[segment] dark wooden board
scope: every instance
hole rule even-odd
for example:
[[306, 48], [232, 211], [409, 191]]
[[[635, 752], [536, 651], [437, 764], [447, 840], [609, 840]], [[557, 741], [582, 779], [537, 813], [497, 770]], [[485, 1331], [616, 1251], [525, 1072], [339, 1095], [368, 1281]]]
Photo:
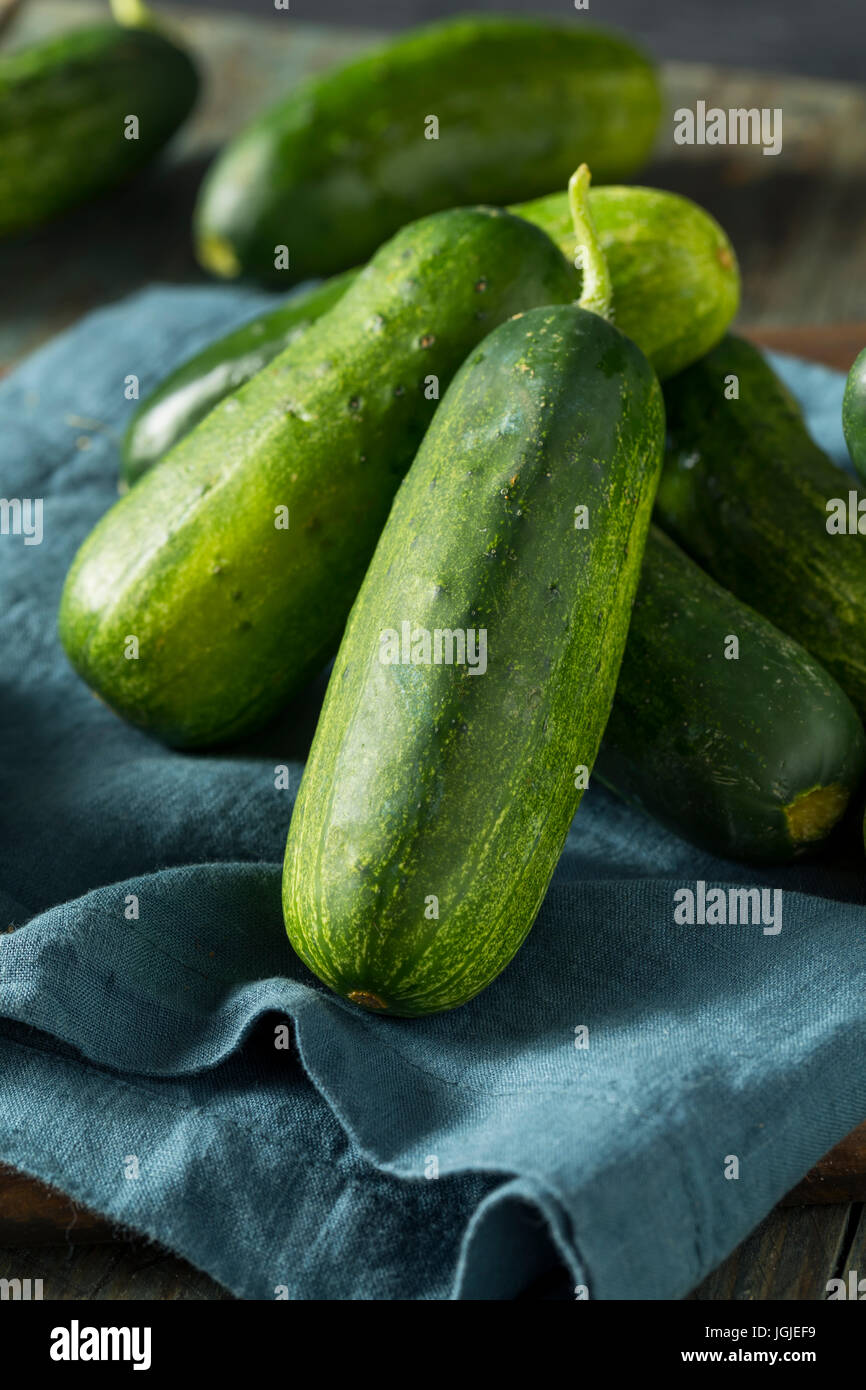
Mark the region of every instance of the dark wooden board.
[[776, 1208], [730, 1257], [696, 1289], [690, 1298], [703, 1301], [764, 1301], [768, 1300], [807, 1301], [826, 1299], [828, 1281], [850, 1267], [854, 1252], [851, 1225], [851, 1208], [846, 1204], [816, 1207]]
[[866, 321], [841, 324], [781, 327], [764, 326], [740, 328], [743, 334], [764, 347], [810, 359], [846, 372], [859, 352], [866, 346]]
[[77, 1205], [63, 1193], [7, 1166], [0, 1164], [0, 1244], [37, 1246], [61, 1243], [92, 1243], [109, 1242], [115, 1238], [115, 1227], [103, 1217]]
[[866, 1122], [857, 1128], [818, 1163], [786, 1199], [787, 1205], [853, 1202], [866, 1202]]
[[40, 1287], [32, 1282], [40, 1279], [43, 1300], [129, 1301], [209, 1301], [232, 1300], [233, 1294], [181, 1258], [151, 1243], [126, 1237], [106, 1243], [0, 1248], [0, 1278], [31, 1280], [31, 1290]]

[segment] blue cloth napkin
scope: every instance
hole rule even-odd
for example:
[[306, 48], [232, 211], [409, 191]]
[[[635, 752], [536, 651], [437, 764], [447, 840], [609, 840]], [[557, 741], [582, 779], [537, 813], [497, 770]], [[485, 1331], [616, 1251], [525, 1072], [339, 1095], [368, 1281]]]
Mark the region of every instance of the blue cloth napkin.
[[[123, 379], [134, 372], [146, 393], [177, 361], [265, 304], [263, 295], [209, 289], [156, 289], [97, 313], [37, 353], [0, 387], [1, 489], [7, 498], [45, 498], [42, 544], [0, 535], [0, 931], [0, 1008], [0, 1158], [176, 1250], [244, 1298], [397, 1299], [572, 1297], [578, 1285], [595, 1298], [678, 1298], [697, 1285], [828, 1148], [866, 1116], [866, 868], [855, 827], [821, 863], [764, 872], [711, 858], [592, 786], [531, 937], [502, 977], [470, 1006], [426, 1021], [387, 1020], [360, 1013], [328, 993], [295, 958], [282, 931], [279, 890], [281, 853], [322, 684], [267, 731], [229, 750], [188, 756], [162, 748], [114, 717], [71, 673], [56, 639], [55, 618], [63, 577], [79, 543], [115, 497], [119, 436], [131, 410]], [[783, 929], [676, 925], [673, 893], [698, 881], [783, 888]], [[837, 457], [841, 378], [820, 368], [779, 363]]]

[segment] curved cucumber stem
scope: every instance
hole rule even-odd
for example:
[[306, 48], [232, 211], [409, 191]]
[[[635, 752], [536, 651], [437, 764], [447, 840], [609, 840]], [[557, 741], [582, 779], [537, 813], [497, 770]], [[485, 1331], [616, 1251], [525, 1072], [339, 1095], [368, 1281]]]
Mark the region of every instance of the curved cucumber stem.
[[157, 21], [144, 0], [110, 0], [111, 9], [116, 22], [124, 27], [153, 28], [157, 27]]
[[582, 164], [571, 177], [568, 189], [569, 204], [576, 241], [575, 267], [583, 271], [582, 294], [577, 302], [580, 307], [595, 313], [606, 319], [610, 319], [612, 306], [612, 285], [608, 265], [589, 206], [588, 193], [591, 179], [590, 170], [586, 164]]

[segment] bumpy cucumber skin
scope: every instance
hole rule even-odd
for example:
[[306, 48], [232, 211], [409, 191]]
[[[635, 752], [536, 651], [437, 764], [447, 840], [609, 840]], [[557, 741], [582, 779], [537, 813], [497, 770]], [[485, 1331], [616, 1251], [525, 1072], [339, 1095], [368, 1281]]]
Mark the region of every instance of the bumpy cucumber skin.
[[[402, 1016], [422, 1015], [463, 1005], [499, 974], [525, 939], [540, 906], [583, 792], [575, 789], [575, 769], [593, 764], [614, 694], [661, 458], [664, 428], [660, 389], [649, 365], [630, 341], [596, 315], [570, 306], [534, 309], [499, 328], [466, 360], [440, 407], [397, 498], [345, 630], [294, 811], [284, 865], [283, 906], [289, 939], [305, 963], [336, 992], [366, 1007]], [[405, 621], [425, 629], [487, 629], [487, 671], [475, 677], [456, 665], [385, 665], [379, 660], [380, 633]], [[589, 507], [589, 528], [575, 527], [575, 507]], [[432, 894], [438, 901], [438, 920], [424, 914]]]
[[[697, 361], [719, 341], [738, 311], [740, 284], [734, 251], [723, 230], [701, 207], [679, 195], [651, 189], [613, 186], [590, 190], [590, 204], [614, 283], [614, 321], [641, 349], [662, 379]], [[221, 398], [240, 385], [284, 347], [293, 336], [328, 309], [359, 272], [349, 271], [311, 290], [303, 290], [285, 304], [213, 344], [172, 373], [137, 409], [123, 442], [121, 482], [128, 487], [196, 424]], [[511, 209], [547, 232], [572, 262], [575, 248], [567, 195], [559, 193]]]
[[[848, 496], [853, 480], [821, 451], [808, 434], [799, 408], [757, 348], [729, 334], [708, 356], [665, 384], [670, 439], [657, 501], [657, 518], [664, 529], [713, 577], [805, 647], [835, 677], [863, 719], [866, 714], [866, 536], [834, 535], [827, 533], [827, 502]], [[726, 380], [736, 375], [739, 382], [739, 400], [725, 399]]]
[[[127, 178], [153, 157], [190, 113], [198, 92], [197, 70], [187, 53], [156, 31], [107, 24], [70, 32], [0, 58], [0, 236], [8, 236], [42, 224], [73, 205]], [[139, 116], [139, 139], [126, 139], [123, 126], [129, 113]]]
[[[571, 300], [577, 277], [541, 230], [499, 209], [475, 208], [437, 214], [403, 230], [380, 251], [336, 306], [236, 393], [226, 399], [103, 517], [74, 560], [61, 601], [60, 634], [73, 666], [107, 703], [133, 723], [177, 746], [203, 746], [228, 739], [265, 723], [316, 673], [333, 652], [402, 475], [407, 470], [436, 406], [424, 388], [436, 376], [443, 390], [469, 351], [496, 325], [527, 306]], [[126, 659], [127, 636], [138, 637], [139, 658]], [[277, 529], [278, 508], [288, 508], [289, 529]]]
[[351, 271], [289, 298], [285, 303], [245, 324], [210, 345], [178, 367], [141, 403], [124, 435], [121, 450], [121, 491], [129, 487], [177, 442], [192, 430], [218, 402], [247, 382], [340, 299], [359, 272]]
[[866, 347], [856, 359], [849, 372], [843, 403], [843, 426], [846, 442], [851, 459], [862, 479], [866, 480]]
[[[594, 775], [679, 834], [715, 854], [755, 862], [784, 862], [811, 848], [829, 834], [866, 772], [866, 737], [855, 708], [833, 678], [802, 647], [713, 581], [658, 529], [651, 528], [614, 703]], [[833, 808], [814, 839], [800, 840], [787, 812], [804, 795], [822, 789], [832, 796]], [[725, 642], [731, 634], [739, 638], [739, 660], [725, 659]]]
[[[676, 194], [647, 188], [615, 186], [592, 190], [591, 208], [613, 283], [613, 320], [619, 329], [637, 343], [662, 380], [684, 369], [710, 351], [727, 331], [739, 308], [740, 278], [734, 250], [724, 230], [702, 207]], [[566, 198], [557, 193], [516, 208], [522, 216], [542, 227], [573, 261], [575, 240]]]
[[[342, 68], [310, 80], [240, 133], [219, 157], [205, 179], [196, 212], [196, 240], [201, 264], [220, 276], [251, 275], [285, 284], [285, 272], [274, 272], [275, 246], [289, 247], [291, 271], [299, 277], [332, 273], [362, 262], [401, 225], [432, 211], [481, 201], [505, 205], [564, 186], [577, 163], [587, 161], [597, 182], [626, 178], [649, 156], [660, 114], [660, 93], [653, 65], [624, 38], [578, 24], [559, 25], [528, 19], [471, 16], [450, 20], [414, 32]], [[425, 121], [432, 114], [440, 120], [439, 140], [425, 138]]]

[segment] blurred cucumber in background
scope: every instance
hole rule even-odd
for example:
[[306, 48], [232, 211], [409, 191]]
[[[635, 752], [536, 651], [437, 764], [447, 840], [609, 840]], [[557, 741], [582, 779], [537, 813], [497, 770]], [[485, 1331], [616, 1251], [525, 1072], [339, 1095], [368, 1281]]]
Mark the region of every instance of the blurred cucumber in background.
[[153, 159], [190, 113], [198, 95], [199, 79], [193, 58], [159, 27], [141, 0], [111, 0], [115, 20], [75, 29], [0, 56], [0, 238], [39, 226], [74, 205], [126, 179]]
[[220, 277], [250, 276], [267, 281], [328, 275], [364, 261], [401, 226], [439, 209], [485, 202], [501, 206], [536, 197], [563, 186], [579, 161], [590, 165], [596, 183], [620, 181], [632, 175], [650, 155], [661, 115], [661, 94], [655, 67], [639, 48], [623, 36], [590, 26], [524, 18], [471, 16], [447, 20], [403, 36], [358, 59], [303, 82], [241, 131], [218, 156], [202, 187], [195, 215], [195, 241], [200, 264]]

